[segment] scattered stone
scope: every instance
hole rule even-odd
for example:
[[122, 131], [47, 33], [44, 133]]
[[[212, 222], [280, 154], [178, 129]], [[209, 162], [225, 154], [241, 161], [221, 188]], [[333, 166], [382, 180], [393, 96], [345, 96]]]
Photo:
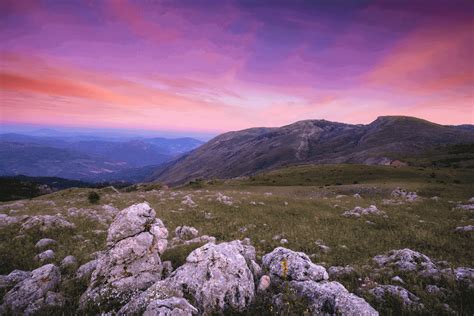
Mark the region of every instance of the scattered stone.
[[336, 279], [350, 275], [355, 273], [355, 269], [351, 266], [347, 265], [348, 266], [333, 266], [329, 267], [327, 271], [331, 279]]
[[189, 240], [197, 237], [199, 233], [197, 229], [193, 227], [187, 226], [179, 226], [175, 229], [175, 233], [176, 237], [184, 241], [187, 240]]
[[352, 196], [357, 199], [361, 199], [362, 198], [360, 194], [358, 193], [356, 193]]
[[463, 267], [459, 267], [455, 269], [454, 270], [454, 274], [455, 278], [458, 282], [463, 283], [467, 285], [469, 289], [474, 289], [474, 270], [473, 268]]
[[342, 215], [346, 217], [358, 217], [366, 215], [383, 215], [386, 213], [382, 211], [380, 211], [375, 205], [371, 205], [367, 208], [364, 208], [357, 206], [354, 209], [346, 211]]
[[62, 271], [73, 272], [75, 271], [78, 265], [77, 259], [73, 256], [72, 255], [68, 255], [61, 261], [60, 266], [60, 267]]
[[395, 276], [393, 277], [392, 277], [391, 281], [394, 282], [398, 283], [403, 284], [405, 283], [401, 277], [399, 276]]
[[392, 191], [391, 196], [395, 198], [399, 198], [404, 199], [409, 202], [413, 202], [417, 200], [419, 198], [416, 192], [409, 192], [406, 190], [399, 187]]
[[330, 247], [324, 244], [322, 240], [316, 240], [315, 243], [318, 247], [320, 251], [324, 253], [328, 253], [330, 251]]
[[217, 201], [226, 205], [233, 205], [233, 199], [231, 197], [221, 194], [223, 193], [218, 192], [217, 194], [216, 201]]
[[270, 286], [271, 285], [271, 281], [270, 276], [266, 275], [263, 275], [260, 279], [257, 289], [259, 291], [263, 292], [267, 290]]
[[53, 291], [58, 287], [61, 279], [59, 268], [52, 264], [48, 264], [32, 271], [31, 275], [16, 284], [10, 291], [6, 293], [3, 299], [3, 304], [0, 309], [0, 313], [8, 311], [14, 314], [22, 314], [28, 310], [37, 310], [45, 305], [44, 299], [46, 298], [48, 292]]
[[286, 239], [281, 239], [280, 242], [280, 244], [287, 244], [288, 242], [288, 240]]
[[468, 226], [463, 226], [457, 227], [455, 228], [455, 232], [463, 233], [466, 232], [470, 232], [474, 231], [474, 225], [466, 225]]
[[192, 196], [190, 195], [186, 195], [181, 203], [182, 204], [193, 208], [198, 206], [197, 205], [192, 199]]
[[15, 224], [18, 224], [24, 221], [29, 218], [29, 217], [25, 215], [21, 216], [11, 216], [4, 214], [0, 214], [0, 227], [3, 227]]
[[44, 263], [52, 260], [55, 258], [55, 254], [53, 250], [49, 249], [35, 256], [35, 260], [39, 261], [40, 263]]
[[57, 243], [57, 241], [53, 239], [47, 238], [42, 238], [44, 239], [40, 239], [35, 245], [35, 248], [40, 249], [42, 249]]
[[386, 300], [387, 296], [397, 299], [401, 301], [404, 307], [411, 310], [420, 311], [424, 309], [424, 305], [420, 302], [420, 298], [415, 295], [404, 288], [400, 286], [388, 285], [381, 285], [369, 290], [369, 293], [373, 295], [376, 300], [383, 303]]
[[281, 281], [290, 280], [304, 281], [308, 280], [319, 281], [328, 279], [328, 275], [324, 267], [314, 264], [307, 255], [301, 252], [295, 252], [289, 249], [280, 247], [274, 249], [271, 253], [267, 254], [263, 257], [263, 267], [269, 274], [272, 279], [283, 280]]
[[173, 272], [171, 276], [156, 283], [141, 294], [135, 297], [118, 312], [122, 315], [138, 314], [145, 310], [150, 302], [175, 297], [181, 297], [192, 298], [200, 312], [206, 315], [214, 313], [222, 313], [227, 307], [242, 312], [250, 304], [254, 297], [254, 278], [248, 264], [255, 259], [255, 249], [251, 246], [245, 246], [239, 241], [232, 241], [219, 244], [207, 244], [193, 251], [186, 259], [186, 263]]
[[96, 270], [92, 273], [90, 285], [80, 299], [80, 308], [85, 309], [88, 304], [99, 304], [106, 310], [126, 302], [136, 293], [146, 289], [161, 278], [162, 268], [160, 256], [166, 248], [168, 232], [161, 220], [155, 218], [155, 212], [146, 202], [133, 205], [121, 211], [109, 228], [107, 241], [109, 248], [98, 260]]
[[443, 289], [439, 287], [436, 285], [427, 285], [425, 288], [425, 290], [428, 294], [440, 297], [442, 297], [444, 296]]
[[35, 228], [39, 229], [42, 232], [46, 232], [55, 229], [75, 229], [75, 225], [71, 223], [63, 218], [59, 216], [47, 215], [39, 215], [33, 216], [28, 218], [21, 226], [21, 230], [24, 231], [29, 230]]

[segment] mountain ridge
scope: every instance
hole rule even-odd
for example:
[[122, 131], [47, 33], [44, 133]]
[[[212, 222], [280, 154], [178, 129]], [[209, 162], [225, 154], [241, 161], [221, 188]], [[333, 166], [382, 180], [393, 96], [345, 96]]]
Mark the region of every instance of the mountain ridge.
[[474, 142], [474, 132], [465, 127], [447, 126], [408, 116], [382, 116], [368, 124], [350, 124], [320, 120], [304, 120], [279, 127], [259, 127], [227, 132], [217, 136], [198, 148], [158, 168], [148, 179], [155, 181], [159, 181], [171, 184], [179, 184], [198, 178], [230, 178], [250, 175], [260, 171], [269, 170], [287, 165], [309, 163], [320, 164], [343, 163], [384, 164], [404, 156], [415, 154], [434, 146]]

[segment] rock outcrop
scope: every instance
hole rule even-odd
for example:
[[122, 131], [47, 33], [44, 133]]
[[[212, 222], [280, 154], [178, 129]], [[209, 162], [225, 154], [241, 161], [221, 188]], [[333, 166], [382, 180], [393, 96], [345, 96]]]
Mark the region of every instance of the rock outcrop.
[[156, 300], [150, 303], [143, 314], [143, 316], [170, 315], [182, 316], [193, 315], [197, 315], [199, 311], [186, 300], [186, 299], [178, 297], [173, 297], [166, 299], [160, 300]]
[[[378, 312], [371, 307], [365, 300], [347, 291], [343, 285], [337, 282], [327, 282], [328, 274], [324, 267], [312, 263], [306, 254], [299, 252], [295, 252], [285, 248], [279, 247], [263, 257], [263, 270], [268, 271], [272, 282], [281, 288], [288, 287], [300, 297], [304, 298], [307, 302], [307, 307], [312, 315], [378, 315]], [[273, 299], [277, 302], [281, 300], [281, 294], [277, 294]]]
[[166, 279], [157, 282], [146, 291], [134, 298], [120, 310], [119, 314], [124, 315], [142, 313], [152, 302], [173, 298], [186, 298], [198, 309], [200, 314], [220, 313], [229, 308], [241, 312], [252, 302], [255, 294], [255, 281], [250, 266], [255, 259], [255, 249], [251, 246], [245, 245], [239, 241], [233, 241], [216, 244], [209, 243], [191, 252], [187, 258], [186, 263], [177, 269]]
[[52, 305], [56, 306], [58, 302], [53, 297], [59, 295], [53, 292], [58, 286], [61, 280], [59, 268], [52, 264], [48, 264], [34, 270], [25, 278], [14, 286], [4, 297], [3, 304], [0, 308], [0, 314], [6, 314], [10, 313], [15, 314], [31, 314], [37, 312], [48, 305]]
[[96, 269], [92, 274], [90, 283], [88, 288], [81, 298], [80, 304], [82, 309], [86, 308], [90, 305], [101, 304], [101, 308], [108, 310], [112, 306], [123, 305], [135, 294], [146, 289], [161, 278], [162, 268], [160, 256], [166, 248], [168, 232], [161, 220], [155, 218], [155, 211], [146, 203], [133, 205], [121, 211], [110, 226], [107, 239], [108, 247], [107, 251], [98, 258]]

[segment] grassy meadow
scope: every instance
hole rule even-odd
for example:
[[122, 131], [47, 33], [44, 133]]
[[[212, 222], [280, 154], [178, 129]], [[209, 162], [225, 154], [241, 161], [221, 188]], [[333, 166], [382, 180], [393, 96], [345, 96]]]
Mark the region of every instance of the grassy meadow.
[[[102, 205], [109, 204], [119, 209], [145, 201], [151, 205], [165, 224], [173, 237], [175, 227], [182, 225], [194, 226], [203, 234], [214, 236], [220, 241], [250, 238], [260, 257], [281, 245], [281, 239], [287, 239], [285, 247], [308, 254], [314, 262], [329, 267], [335, 265], [354, 265], [358, 273], [356, 277], [341, 281], [351, 290], [356, 290], [359, 281], [364, 275], [364, 265], [370, 264], [370, 258], [393, 249], [409, 248], [423, 253], [436, 260], [447, 260], [452, 267], [474, 267], [474, 246], [472, 233], [454, 233], [455, 227], [473, 224], [474, 213], [455, 207], [474, 196], [474, 169], [447, 168], [443, 169], [404, 167], [348, 165], [290, 167], [241, 179], [225, 180], [195, 181], [182, 187], [160, 190], [156, 184], [138, 186], [118, 193], [110, 188], [95, 190], [101, 196], [98, 204], [91, 204], [87, 197], [90, 189], [69, 189], [20, 202], [23, 206], [15, 206], [15, 202], [0, 203], [0, 213], [15, 215], [62, 214], [77, 226], [75, 230], [62, 230], [45, 233], [39, 231], [19, 232], [19, 224], [0, 229], [0, 274], [6, 274], [15, 269], [31, 270], [41, 265], [33, 259], [38, 252], [33, 245], [41, 238], [53, 238], [59, 242], [51, 248], [56, 252], [55, 263], [59, 263], [66, 255], [75, 255], [81, 264], [91, 260], [94, 252], [105, 249], [107, 226], [88, 216], [69, 217], [67, 210], [72, 207], [95, 210], [100, 214]], [[386, 213], [387, 217], [372, 215], [359, 218], [347, 218], [340, 215], [357, 206], [367, 207], [373, 204]], [[171, 261], [175, 267], [182, 263], [194, 246], [186, 246], [167, 251], [162, 258]], [[398, 187], [417, 192], [420, 197], [416, 202], [391, 201], [390, 193]], [[423, 298], [422, 288], [416, 279], [406, 287]], [[193, 207], [181, 203], [187, 194], [197, 205]], [[231, 203], [226, 204], [217, 200], [219, 193], [226, 196]], [[330, 249], [323, 249], [320, 244], [326, 245]], [[464, 301], [453, 305], [466, 305]], [[353, 197], [357, 192], [362, 198]]]

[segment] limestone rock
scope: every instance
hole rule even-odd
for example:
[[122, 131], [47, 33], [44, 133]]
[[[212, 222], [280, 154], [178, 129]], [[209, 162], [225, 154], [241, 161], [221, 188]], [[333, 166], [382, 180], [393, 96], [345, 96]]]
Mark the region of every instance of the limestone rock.
[[41, 253], [36, 256], [35, 255], [35, 260], [39, 261], [40, 263], [44, 263], [52, 260], [55, 258], [55, 254], [53, 250], [49, 249]]
[[17, 270], [13, 271], [7, 275], [0, 275], [0, 290], [12, 287], [18, 283], [31, 276], [31, 272], [27, 271]]
[[60, 266], [61, 270], [64, 271], [72, 272], [76, 269], [78, 264], [76, 259], [74, 256], [70, 255], [68, 256], [67, 256], [61, 261]]
[[329, 276], [331, 279], [335, 279], [349, 275], [355, 273], [355, 269], [351, 266], [347, 265], [348, 266], [332, 266], [327, 269]]
[[347, 289], [341, 284], [337, 282], [329, 282], [325, 281], [321, 282], [309, 281], [291, 281], [289, 284], [291, 288], [295, 290], [298, 295], [307, 299], [309, 303], [309, 309], [312, 315], [348, 315], [371, 316], [379, 315], [377, 311], [372, 307], [363, 299], [347, 291]]
[[346, 217], [360, 217], [366, 215], [384, 215], [385, 213], [386, 212], [381, 211], [374, 205], [370, 205], [368, 208], [364, 208], [357, 206], [353, 209], [345, 212], [342, 215]]
[[404, 307], [408, 309], [415, 310], [424, 310], [424, 304], [420, 303], [420, 299], [412, 293], [400, 286], [388, 285], [381, 285], [374, 288], [369, 291], [379, 302], [383, 302], [386, 300], [387, 296], [395, 298], [401, 301]]
[[425, 255], [407, 248], [399, 250], [391, 250], [388, 254], [375, 256], [373, 259], [379, 267], [397, 269], [401, 271], [416, 271], [422, 275], [427, 276], [434, 275], [440, 272], [435, 262]]
[[120, 310], [119, 314], [125, 315], [141, 313], [150, 302], [175, 297], [191, 297], [195, 303], [201, 314], [220, 313], [226, 309], [231, 308], [237, 311], [244, 311], [253, 299], [255, 290], [254, 279], [248, 263], [255, 258], [255, 249], [251, 246], [244, 245], [239, 241], [232, 241], [219, 244], [207, 244], [191, 252], [187, 258], [186, 263], [173, 272], [170, 277], [156, 283], [143, 293], [134, 298]]
[[106, 310], [113, 306], [122, 305], [134, 295], [146, 289], [161, 278], [162, 268], [160, 255], [166, 249], [168, 232], [161, 220], [155, 218], [155, 211], [149, 207], [148, 203], [141, 203], [129, 207], [121, 211], [111, 225], [108, 232], [108, 242], [109, 248], [97, 260], [97, 265], [91, 276], [91, 281], [88, 288], [80, 300], [80, 306], [83, 310], [90, 304], [94, 305], [99, 304]]
[[49, 246], [57, 243], [57, 241], [53, 239], [47, 238], [42, 238], [44, 239], [40, 239], [35, 245], [35, 248], [40, 249], [41, 249], [45, 248]]
[[182, 316], [197, 315], [199, 311], [186, 300], [186, 299], [178, 297], [171, 297], [173, 298], [164, 299], [160, 300], [160, 299], [152, 301], [147, 307], [142, 316], [157, 316], [155, 315], [164, 316]]
[[289, 249], [280, 247], [274, 249], [271, 253], [267, 254], [263, 257], [263, 268], [269, 272], [271, 278], [274, 278], [282, 280], [289, 280], [306, 281], [308, 280], [319, 281], [328, 279], [328, 275], [324, 267], [314, 264], [307, 255], [301, 252], [295, 252]]
[[90, 261], [80, 266], [76, 272], [76, 273], [75, 277], [78, 279], [89, 279], [91, 275], [96, 268], [98, 263], [98, 260], [96, 259], [91, 261]]
[[2, 307], [3, 311], [9, 311], [14, 314], [21, 314], [30, 308], [30, 309], [34, 307], [38, 300], [45, 299], [49, 291], [54, 291], [60, 283], [61, 277], [59, 268], [52, 264], [48, 264], [32, 271], [30, 276], [24, 279], [13, 287], [4, 297]]
[[197, 237], [199, 233], [197, 229], [193, 227], [187, 226], [178, 226], [175, 230], [175, 236], [184, 241], [185, 240], [189, 240]]
[[38, 215], [36, 216], [32, 216], [27, 219], [21, 226], [21, 231], [26, 231], [31, 229], [36, 228], [43, 232], [46, 232], [55, 229], [74, 229], [76, 225], [59, 216], [49, 215]]
[[107, 242], [109, 245], [117, 242], [125, 238], [134, 236], [144, 231], [146, 226], [151, 226], [155, 219], [156, 212], [146, 203], [135, 204], [119, 212], [114, 221], [110, 226], [108, 230]]

